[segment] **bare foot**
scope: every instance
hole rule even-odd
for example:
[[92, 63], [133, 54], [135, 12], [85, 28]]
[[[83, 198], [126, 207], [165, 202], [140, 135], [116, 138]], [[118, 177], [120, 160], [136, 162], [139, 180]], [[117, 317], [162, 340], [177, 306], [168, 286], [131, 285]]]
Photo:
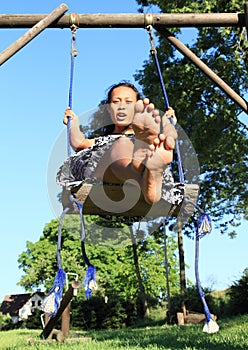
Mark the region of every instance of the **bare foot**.
[[[169, 108], [162, 118], [162, 133], [160, 130], [161, 119], [158, 110], [154, 108], [154, 105], [147, 99], [138, 101], [135, 105], [135, 113], [132, 126], [135, 133], [135, 141], [132, 165], [135, 171], [140, 173], [144, 171], [144, 166], [151, 169], [155, 170], [156, 164], [159, 169], [162, 165], [169, 164], [172, 160], [172, 152], [167, 152], [175, 149], [175, 141], [177, 138], [177, 133], [173, 124], [176, 124], [176, 117], [173, 109]], [[168, 119], [172, 117], [172, 121]]]
[[143, 174], [141, 186], [145, 199], [149, 203], [154, 203], [160, 200], [162, 187], [162, 174], [166, 165], [172, 162], [173, 158], [173, 150], [175, 146], [175, 141], [177, 137], [177, 133], [174, 126], [169, 119], [171, 117], [175, 124], [176, 120], [173, 109], [169, 109], [162, 118], [162, 131], [160, 131], [160, 125], [161, 119], [157, 110], [155, 109], [153, 104], [146, 104], [139, 100], [135, 106], [135, 114], [132, 127], [135, 133], [135, 140], [132, 164], [135, 171]]
[[161, 117], [160, 119], [159, 111], [155, 109], [153, 104], [149, 103], [148, 98], [143, 100], [139, 100], [135, 105], [135, 114], [133, 120], [132, 127], [134, 131], [135, 135], [135, 140], [133, 158], [132, 166], [136, 172], [140, 173], [144, 171], [144, 163], [147, 157], [151, 155], [155, 148], [160, 142], [159, 138]]

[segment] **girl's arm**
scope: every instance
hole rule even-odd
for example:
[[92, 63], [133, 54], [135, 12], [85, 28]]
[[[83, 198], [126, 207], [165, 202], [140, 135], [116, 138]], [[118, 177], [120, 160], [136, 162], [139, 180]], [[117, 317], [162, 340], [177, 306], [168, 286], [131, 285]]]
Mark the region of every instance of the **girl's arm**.
[[68, 119], [70, 116], [70, 140], [72, 148], [77, 151], [88, 148], [94, 145], [96, 140], [92, 139], [87, 139], [80, 129], [80, 122], [78, 117], [69, 107], [65, 110], [63, 122], [66, 126], [68, 123]]

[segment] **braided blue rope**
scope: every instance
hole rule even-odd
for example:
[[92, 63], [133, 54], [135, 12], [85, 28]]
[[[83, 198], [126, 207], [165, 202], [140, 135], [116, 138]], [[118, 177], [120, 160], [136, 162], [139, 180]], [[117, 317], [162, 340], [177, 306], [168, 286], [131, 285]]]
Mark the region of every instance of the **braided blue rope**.
[[61, 250], [62, 234], [62, 230], [63, 220], [65, 216], [69, 210], [70, 208], [68, 207], [64, 209], [59, 219], [58, 232], [57, 250], [56, 254], [57, 258], [57, 261], [58, 269], [62, 269], [61, 256], [60, 252]]
[[[151, 47], [151, 53], [154, 58], [154, 60], [159, 78], [166, 110], [170, 107], [168, 97], [165, 86], [160, 66], [159, 61], [157, 56], [157, 52], [152, 35], [152, 27], [148, 25], [147, 30], [149, 31]], [[177, 160], [178, 168], [179, 180], [182, 184], [183, 183], [185, 182], [181, 156], [179, 144], [178, 140], [176, 140], [175, 145], [177, 156], [178, 162]], [[174, 126], [174, 122], [172, 117], [170, 117], [170, 121]]]
[[213, 318], [212, 317], [209, 308], [205, 299], [205, 294], [202, 289], [200, 281], [199, 272], [199, 243], [200, 239], [208, 233], [210, 233], [212, 228], [211, 220], [208, 214], [202, 212], [199, 217], [198, 220], [196, 227], [195, 242], [195, 275], [198, 291], [203, 305], [204, 311], [206, 318], [206, 324], [203, 329], [204, 332], [210, 333], [214, 333], [218, 331], [219, 327]]
[[[199, 260], [199, 239], [205, 235], [205, 234], [210, 232], [212, 228], [211, 224], [211, 220], [208, 214], [204, 213], [195, 203], [188, 201], [194, 205], [197, 210], [201, 213], [198, 220], [196, 232], [195, 258], [195, 275], [198, 289], [204, 308], [204, 312], [206, 316], [206, 325], [203, 330], [206, 332], [211, 333], [217, 332], [219, 328], [218, 326], [212, 318], [208, 306], [206, 302], [204, 293], [201, 287], [198, 268]], [[151, 47], [151, 54], [153, 55], [158, 74], [164, 100], [165, 104], [166, 110], [170, 107], [169, 102], [167, 94], [165, 87], [164, 82], [157, 55], [157, 53], [152, 34], [152, 27], [150, 24], [147, 28], [148, 32], [149, 31]], [[176, 140], [176, 149], [178, 161], [178, 170], [180, 182], [183, 183], [185, 182], [179, 145], [178, 140]], [[172, 116], [170, 120], [172, 124], [174, 124]]]
[[[73, 89], [74, 69], [75, 62], [75, 58], [77, 55], [77, 51], [75, 46], [76, 42], [75, 29], [73, 29], [71, 43], [71, 57], [70, 72], [69, 91], [69, 98], [68, 105], [71, 110], [72, 108], [72, 103]], [[71, 150], [70, 133], [71, 119], [72, 118], [68, 117], [67, 128], [67, 153], [69, 157], [71, 154]]]
[[200, 281], [199, 272], [199, 242], [201, 237], [207, 233], [208, 232], [201, 232], [201, 224], [205, 216], [205, 214], [201, 214], [198, 220], [196, 230], [195, 252], [195, 276], [197, 284], [199, 294], [201, 298], [204, 308], [204, 312], [206, 316], [206, 320], [208, 324], [211, 319], [212, 319], [208, 306], [205, 299], [205, 295], [202, 289]]
[[[57, 249], [56, 253], [58, 269], [52, 288], [49, 290], [48, 294], [44, 300], [43, 305], [43, 310], [48, 313], [50, 317], [54, 317], [59, 309], [63, 294], [63, 290], [66, 280], [66, 274], [62, 267], [61, 257], [62, 231], [63, 220], [65, 216], [71, 208], [67, 206], [63, 211], [59, 219]], [[81, 204], [72, 196], [70, 196], [70, 201], [76, 203], [79, 210], [81, 219], [81, 228], [82, 252], [83, 257], [88, 266], [86, 273], [86, 277], [88, 282], [88, 286], [92, 286], [92, 279], [96, 286], [95, 280], [96, 271], [93, 265], [91, 265], [85, 251], [84, 242], [85, 238], [85, 234], [83, 216], [83, 208]], [[69, 91], [69, 106], [72, 110], [73, 81], [74, 75], [74, 66], [75, 58], [77, 55], [77, 51], [75, 46], [76, 38], [75, 34], [76, 30], [76, 26], [72, 26], [71, 54], [70, 76]], [[71, 154], [71, 144], [70, 135], [71, 119], [69, 116], [67, 123], [67, 148], [68, 158]], [[86, 288], [86, 297], [89, 298], [92, 293], [92, 288]]]
[[83, 282], [87, 299], [90, 299], [92, 295], [92, 291], [97, 289], [96, 278], [96, 270], [95, 266], [90, 263], [90, 261], [87, 256], [85, 246], [85, 231], [83, 213], [83, 205], [72, 196], [71, 196], [70, 200], [76, 204], [78, 208], [80, 216], [81, 224], [81, 249], [83, 258], [88, 267], [87, 268], [85, 278]]

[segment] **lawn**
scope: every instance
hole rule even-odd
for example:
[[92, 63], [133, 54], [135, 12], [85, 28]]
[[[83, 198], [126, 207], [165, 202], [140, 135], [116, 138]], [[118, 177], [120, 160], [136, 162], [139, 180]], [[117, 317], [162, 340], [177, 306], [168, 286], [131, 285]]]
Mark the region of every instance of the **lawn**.
[[139, 350], [143, 349], [164, 350], [176, 349], [177, 350], [243, 350], [248, 349], [248, 315], [223, 320], [218, 322], [220, 329], [218, 333], [212, 334], [207, 334], [202, 332], [202, 325], [168, 326], [170, 325], [140, 328], [126, 328], [122, 330], [95, 331], [81, 332], [71, 332], [71, 336], [64, 342], [57, 342], [54, 340], [41, 340], [39, 337], [41, 330], [30, 330], [24, 329], [5, 331], [0, 331], [0, 349], [10, 350], [14, 350], [18, 349], [23, 350], [31, 350], [35, 349], [40, 350], [46, 349], [91, 350]]

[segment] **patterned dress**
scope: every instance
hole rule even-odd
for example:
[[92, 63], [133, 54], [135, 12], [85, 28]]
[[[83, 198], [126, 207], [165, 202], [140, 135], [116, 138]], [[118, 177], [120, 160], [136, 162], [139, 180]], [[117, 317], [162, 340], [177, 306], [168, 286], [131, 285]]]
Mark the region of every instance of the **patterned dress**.
[[[95, 179], [93, 175], [98, 164], [107, 150], [113, 145], [115, 141], [123, 135], [110, 135], [106, 136], [102, 136], [95, 138], [95, 144], [91, 147], [80, 151], [66, 159], [64, 163], [60, 168], [57, 174], [57, 183], [69, 190], [76, 186], [80, 186], [84, 183], [92, 183], [90, 184], [102, 183], [100, 179]], [[184, 193], [184, 185], [181, 183], [175, 183], [169, 167], [167, 165], [163, 173], [161, 198], [170, 203], [178, 205], [182, 202]], [[126, 135], [133, 143], [134, 141], [134, 135]]]

